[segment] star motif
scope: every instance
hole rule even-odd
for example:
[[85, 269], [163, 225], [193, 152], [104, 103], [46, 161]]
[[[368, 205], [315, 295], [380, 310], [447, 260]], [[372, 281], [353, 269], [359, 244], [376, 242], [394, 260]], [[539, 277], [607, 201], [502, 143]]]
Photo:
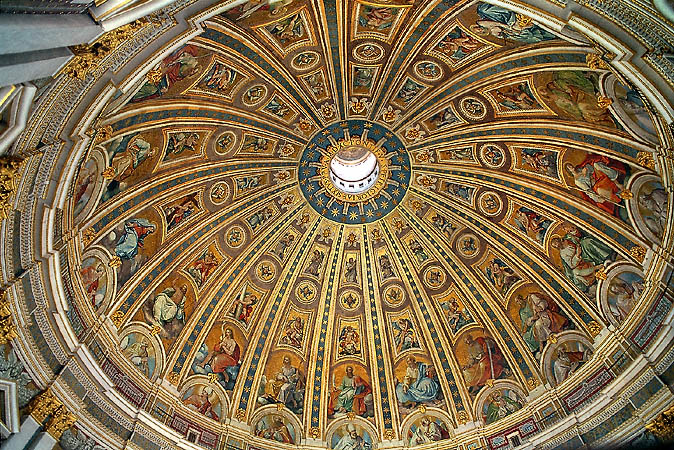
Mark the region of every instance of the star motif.
[[352, 211], [349, 215], [349, 218], [352, 220], [356, 220], [358, 216], [358, 214], [357, 213]]

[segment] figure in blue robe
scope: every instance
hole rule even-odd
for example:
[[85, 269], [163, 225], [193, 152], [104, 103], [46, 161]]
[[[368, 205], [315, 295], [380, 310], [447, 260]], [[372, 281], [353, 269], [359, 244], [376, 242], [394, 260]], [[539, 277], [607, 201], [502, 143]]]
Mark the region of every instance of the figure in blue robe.
[[408, 367], [406, 371], [404, 380], [396, 385], [396, 395], [399, 402], [403, 405], [432, 402], [439, 399], [441, 392], [440, 384], [437, 380], [434, 367], [421, 362], [417, 362], [413, 357], [409, 357], [407, 361]]
[[143, 246], [144, 239], [156, 230], [156, 225], [144, 218], [134, 218], [126, 221], [124, 225], [124, 233], [118, 241], [115, 247], [115, 253], [121, 260], [129, 260], [134, 259], [138, 252], [138, 248]]
[[471, 30], [481, 35], [492, 35], [496, 37], [531, 44], [537, 43], [548, 40], [558, 39], [558, 37], [535, 24], [523, 27], [518, 24], [518, 19], [516, 13], [502, 7], [485, 3], [480, 3], [477, 8], [477, 13], [480, 19], [475, 24], [471, 26]]

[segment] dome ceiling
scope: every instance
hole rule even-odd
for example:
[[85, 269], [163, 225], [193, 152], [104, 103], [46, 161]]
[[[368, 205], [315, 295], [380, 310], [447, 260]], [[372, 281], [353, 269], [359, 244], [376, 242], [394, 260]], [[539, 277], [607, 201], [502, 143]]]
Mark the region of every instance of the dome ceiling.
[[[84, 241], [69, 244], [67, 257], [79, 300], [72, 306], [81, 328], [76, 330], [109, 376], [125, 373], [129, 384], [122, 394], [142, 407], [151, 394], [171, 429], [199, 429], [199, 444], [212, 448], [224, 423], [250, 429], [250, 441], [259, 447], [306, 442], [342, 449], [359, 439], [374, 446], [385, 440], [399, 440], [409, 447], [437, 441], [447, 446], [471, 423], [486, 427], [485, 437], [515, 424], [526, 428], [526, 419], [543, 407], [571, 409], [567, 393], [610, 360], [595, 353], [597, 335], [635, 325], [635, 305], [648, 289], [641, 252], [665, 236], [668, 195], [647, 157], [658, 135], [643, 96], [605, 64], [583, 37], [571, 32], [561, 34], [505, 8], [479, 2], [352, 1], [337, 11], [334, 3], [284, 0], [272, 3], [246, 2], [208, 20], [201, 34], [162, 53], [162, 59], [143, 78], [107, 102], [101, 115], [99, 133], [85, 152], [65, 214], [65, 228], [83, 229]], [[95, 326], [109, 316], [115, 327]], [[339, 183], [364, 182], [350, 190]], [[359, 160], [363, 175], [348, 164]]]

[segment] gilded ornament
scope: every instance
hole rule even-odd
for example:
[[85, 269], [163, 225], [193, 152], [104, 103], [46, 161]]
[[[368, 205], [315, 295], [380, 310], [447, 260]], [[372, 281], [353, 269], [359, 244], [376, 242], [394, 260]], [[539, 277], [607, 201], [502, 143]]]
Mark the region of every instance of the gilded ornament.
[[538, 382], [534, 377], [529, 377], [531, 378], [527, 379], [527, 384], [530, 390], [532, 390], [537, 387], [539, 383]]
[[598, 323], [596, 321], [592, 321], [588, 323], [588, 330], [590, 334], [593, 338], [597, 336], [601, 331], [603, 327]]
[[627, 190], [624, 190], [620, 192], [619, 196], [623, 199], [631, 199], [633, 198], [633, 194], [631, 191]]
[[111, 138], [114, 131], [111, 125], [107, 125], [100, 128], [96, 129], [95, 139], [94, 142], [95, 144], [109, 140]]
[[632, 257], [633, 258], [640, 263], [643, 263], [645, 259], [646, 253], [647, 252], [645, 248], [639, 246], [635, 246], [631, 248], [629, 252]]
[[143, 18], [119, 27], [104, 34], [92, 44], [84, 44], [71, 47], [74, 56], [62, 71], [72, 78], [83, 80], [97, 69], [102, 61], [124, 42], [130, 39], [136, 34], [138, 30], [144, 27], [148, 22], [147, 18]]
[[393, 440], [395, 437], [395, 433], [393, 429], [389, 428], [385, 430], [384, 435], [385, 440]]
[[20, 176], [19, 171], [22, 161], [17, 158], [4, 156], [0, 158], [0, 220], [7, 218], [11, 209], [10, 199], [15, 194]]
[[598, 280], [606, 280], [607, 278], [607, 274], [604, 267], [600, 267], [595, 273], [595, 278]]
[[244, 421], [246, 415], [246, 411], [243, 409], [238, 409], [235, 414], [235, 419], [239, 421]]
[[57, 440], [59, 440], [64, 432], [73, 426], [77, 420], [76, 416], [69, 412], [62, 405], [57, 412], [50, 418], [46, 425], [46, 431]]
[[674, 441], [674, 405], [662, 412], [662, 413], [644, 427], [663, 442], [670, 442]]
[[368, 110], [369, 104], [366, 98], [359, 98], [353, 97], [349, 102], [349, 106], [351, 110], [355, 114], [364, 114]]
[[160, 68], [156, 68], [151, 70], [146, 74], [146, 79], [149, 83], [156, 84], [160, 82], [162, 77], [163, 77], [163, 73], [161, 69]]
[[309, 120], [305, 118], [301, 118], [297, 124], [296, 123], [296, 128], [301, 132], [307, 136], [311, 134], [314, 129], [314, 124]]
[[278, 411], [282, 411], [285, 407], [285, 404], [280, 402], [275, 404], [277, 405], [276, 406]]
[[426, 412], [426, 406], [422, 404], [420, 404], [417, 409], [421, 414], [425, 414]]
[[521, 29], [523, 29], [529, 27], [533, 24], [533, 21], [531, 17], [526, 16], [522, 14], [516, 13], [517, 26]]
[[463, 425], [467, 423], [469, 418], [467, 412], [464, 410], [460, 410], [462, 411], [458, 411], [457, 417], [459, 425]]
[[152, 336], [156, 336], [159, 335], [161, 331], [161, 327], [158, 325], [154, 325], [151, 329], [150, 335]]
[[655, 168], [655, 161], [652, 153], [648, 151], [641, 151], [637, 153], [637, 160], [640, 165], [649, 169], [654, 170]]
[[16, 328], [12, 320], [12, 313], [9, 300], [7, 298], [6, 291], [0, 291], [0, 346], [5, 344], [17, 337]]
[[85, 246], [89, 245], [95, 238], [96, 237], [96, 233], [94, 229], [92, 228], [87, 228], [83, 233], [83, 241]]
[[610, 67], [608, 65], [601, 56], [595, 53], [587, 53], [586, 56], [586, 63], [589, 68], [593, 70], [600, 70], [598, 69], [606, 70]]
[[607, 109], [613, 102], [611, 98], [599, 95], [597, 97], [597, 103], [599, 107], [603, 109]]
[[43, 392], [36, 396], [30, 403], [28, 407], [28, 412], [35, 420], [37, 422], [41, 424], [45, 421], [47, 417], [55, 412], [58, 408], [62, 406], [61, 402], [54, 396], [49, 388]]
[[394, 110], [392, 106], [389, 105], [386, 110], [382, 113], [382, 118], [386, 123], [390, 123], [395, 122], [398, 118], [400, 114], [400, 110]]
[[209, 383], [213, 384], [217, 382], [218, 381], [218, 377], [216, 373], [208, 373], [207, 375], [209, 382]]
[[295, 147], [291, 144], [286, 144], [281, 148], [280, 152], [281, 156], [287, 156], [285, 157], [292, 155], [295, 151]]
[[553, 344], [557, 343], [558, 340], [556, 335], [555, 334], [551, 334], [548, 338], [548, 341]]
[[179, 381], [180, 377], [180, 376], [179, 372], [170, 372], [167, 377], [167, 380], [172, 384], [177, 385]]
[[492, 388], [494, 385], [494, 379], [487, 379], [484, 384], [490, 388]]
[[111, 180], [115, 177], [116, 173], [116, 170], [112, 167], [107, 167], [102, 173], [103, 178], [107, 180]]
[[332, 119], [335, 115], [335, 108], [333, 104], [330, 103], [326, 103], [321, 106], [321, 113], [323, 117], [327, 120]]
[[111, 319], [114, 325], [118, 328], [120, 328], [123, 322], [124, 318], [124, 314], [123, 312], [118, 310], [113, 315], [112, 313]]
[[320, 429], [317, 427], [311, 427], [310, 432], [311, 437], [315, 439], [316, 439], [319, 437], [320, 433]]
[[114, 268], [112, 269], [120, 267], [122, 264], [121, 258], [119, 256], [115, 255], [116, 256], [112, 257], [108, 263], [109, 267]]
[[413, 142], [419, 139], [425, 135], [425, 132], [420, 129], [420, 125], [416, 124], [415, 126], [407, 128], [404, 135], [406, 139]]

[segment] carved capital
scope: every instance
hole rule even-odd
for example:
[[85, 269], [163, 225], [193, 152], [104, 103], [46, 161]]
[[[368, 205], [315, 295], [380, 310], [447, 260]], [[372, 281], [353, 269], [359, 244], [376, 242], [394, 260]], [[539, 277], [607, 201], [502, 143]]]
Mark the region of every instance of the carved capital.
[[42, 424], [49, 415], [53, 414], [56, 410], [62, 406], [61, 402], [53, 395], [49, 388], [35, 397], [30, 403], [28, 407], [28, 412], [38, 423]]
[[652, 421], [646, 425], [646, 429], [656, 436], [659, 439], [664, 442], [670, 442], [674, 441], [674, 405], [664, 411]]
[[17, 337], [16, 328], [12, 319], [12, 313], [9, 301], [6, 296], [6, 291], [0, 291], [0, 346], [5, 344]]
[[53, 414], [47, 423], [45, 428], [47, 433], [48, 433], [58, 441], [63, 433], [63, 432], [72, 427], [77, 420], [76, 416], [69, 412], [63, 405], [55, 414]]
[[15, 195], [18, 184], [18, 181], [20, 177], [19, 170], [23, 161], [13, 157], [2, 156], [4, 157], [0, 157], [0, 220], [7, 218], [11, 209], [10, 199]]
[[99, 64], [124, 42], [132, 38], [135, 33], [149, 23], [145, 17], [105, 33], [92, 44], [88, 44], [78, 45], [71, 47], [74, 56], [63, 70], [70, 77], [84, 80], [89, 74], [94, 72], [99, 66]]

